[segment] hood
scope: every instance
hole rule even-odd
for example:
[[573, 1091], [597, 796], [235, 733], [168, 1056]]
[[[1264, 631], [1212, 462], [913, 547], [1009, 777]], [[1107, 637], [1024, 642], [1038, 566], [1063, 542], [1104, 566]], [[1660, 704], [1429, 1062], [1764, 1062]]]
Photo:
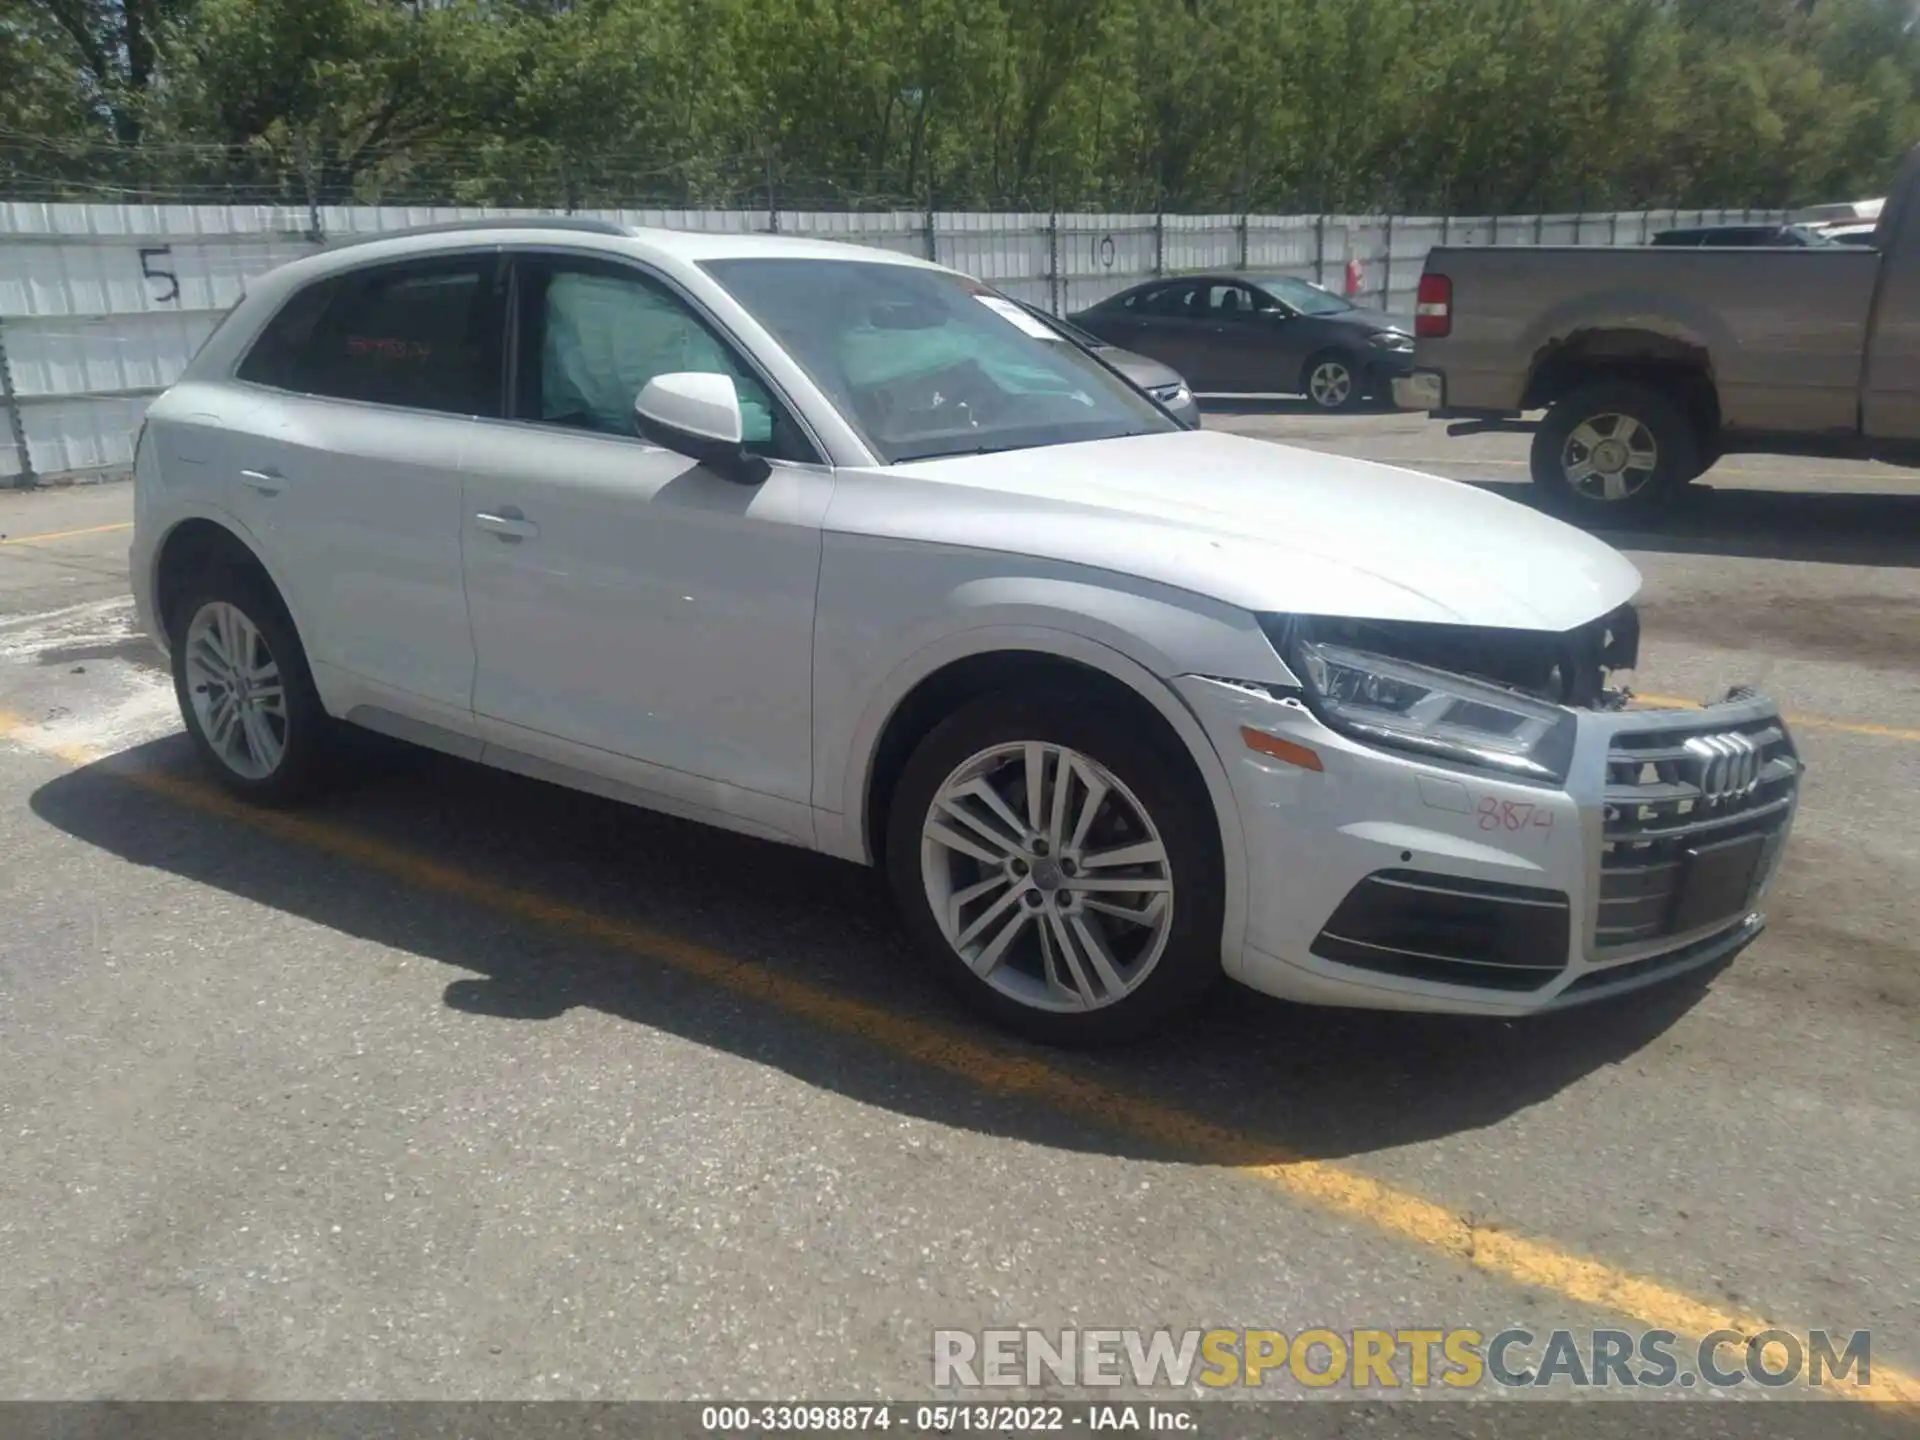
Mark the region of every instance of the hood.
[[1623, 555], [1582, 530], [1463, 483], [1380, 464], [1211, 431], [1185, 431], [839, 472], [826, 529], [1053, 559], [1136, 576], [1250, 610], [1562, 631], [1603, 615], [1636, 595], [1641, 575]]
[[1145, 389], [1184, 382], [1184, 377], [1167, 365], [1150, 357], [1117, 347], [1103, 345], [1100, 350], [1101, 358], [1116, 369], [1138, 388]]
[[1397, 330], [1409, 335], [1415, 334], [1415, 327], [1411, 317], [1396, 316], [1376, 309], [1357, 307], [1352, 310], [1320, 315], [1312, 318], [1335, 323], [1354, 326], [1370, 333], [1386, 330]]

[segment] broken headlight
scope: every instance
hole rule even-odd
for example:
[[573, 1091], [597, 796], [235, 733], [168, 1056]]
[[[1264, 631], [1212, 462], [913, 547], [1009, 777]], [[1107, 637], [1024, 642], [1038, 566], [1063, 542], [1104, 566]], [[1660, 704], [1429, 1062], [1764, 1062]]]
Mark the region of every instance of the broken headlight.
[[1268, 631], [1303, 684], [1305, 702], [1327, 726], [1357, 739], [1521, 781], [1563, 783], [1572, 757], [1577, 719], [1562, 705], [1499, 684], [1317, 637], [1309, 624], [1275, 618]]

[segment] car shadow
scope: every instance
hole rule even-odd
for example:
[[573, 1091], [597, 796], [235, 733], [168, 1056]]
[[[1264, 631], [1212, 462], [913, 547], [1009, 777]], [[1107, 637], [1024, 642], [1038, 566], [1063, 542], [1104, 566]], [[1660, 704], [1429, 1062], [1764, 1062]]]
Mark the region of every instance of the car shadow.
[[[763, 972], [769, 982], [828, 992], [1016, 1057], [1041, 1056], [1065, 1071], [1234, 1128], [1255, 1142], [1250, 1162], [1359, 1155], [1491, 1125], [1541, 1102], [1595, 1070], [1625, 1061], [1683, 1015], [1711, 982], [1706, 976], [1575, 1011], [1517, 1022], [1295, 1007], [1230, 985], [1194, 1020], [1149, 1040], [1092, 1054], [1046, 1051], [1009, 1039], [964, 1015], [912, 959], [873, 871], [384, 742], [364, 740], [355, 772], [302, 816], [345, 842], [317, 846], [278, 825], [241, 824], [214, 799], [179, 734], [60, 776], [32, 794], [32, 812], [58, 829], [100, 850], [339, 934], [433, 960], [452, 970], [443, 1003], [464, 1013], [535, 1024], [581, 1006], [782, 1069], [799, 1080], [893, 1112], [1065, 1149], [1182, 1159], [1169, 1142], [1097, 1130], [1034, 1099], [995, 1099], [959, 1076], [903, 1060], [885, 1047], [701, 980], [698, 972], [601, 939], [618, 926], [671, 950], [695, 944]], [[539, 898], [515, 910], [465, 898], [493, 888]], [[261, 921], [262, 964], [271, 963], [273, 920]], [[414, 860], [366, 863], [373, 846]], [[423, 863], [461, 886], [418, 876]]]
[[[1618, 548], [1648, 552], [1903, 567], [1920, 566], [1920, 492], [1905, 493], [1771, 490], [1716, 485], [1707, 478], [1685, 488], [1663, 515], [1625, 525], [1588, 524], [1583, 527]], [[1483, 489], [1540, 509], [1538, 491], [1530, 482], [1469, 479]]]

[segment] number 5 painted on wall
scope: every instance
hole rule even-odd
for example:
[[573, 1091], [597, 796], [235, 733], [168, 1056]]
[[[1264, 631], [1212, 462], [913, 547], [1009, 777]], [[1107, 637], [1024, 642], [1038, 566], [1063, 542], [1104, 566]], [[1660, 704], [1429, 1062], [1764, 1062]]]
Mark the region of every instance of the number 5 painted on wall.
[[156, 296], [155, 303], [163, 304], [178, 302], [180, 289], [176, 274], [172, 270], [154, 268], [150, 262], [153, 257], [167, 257], [171, 255], [171, 245], [164, 245], [158, 247], [142, 248], [138, 251], [143, 275], [150, 280], [166, 282], [166, 293]]

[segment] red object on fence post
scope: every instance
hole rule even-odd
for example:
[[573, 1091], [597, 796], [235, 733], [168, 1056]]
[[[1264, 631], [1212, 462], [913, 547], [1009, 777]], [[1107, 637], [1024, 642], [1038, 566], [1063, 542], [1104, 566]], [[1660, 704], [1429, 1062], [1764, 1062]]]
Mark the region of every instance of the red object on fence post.
[[1349, 298], [1361, 295], [1364, 285], [1364, 275], [1361, 259], [1356, 255], [1352, 255], [1347, 261], [1345, 273], [1345, 293]]

